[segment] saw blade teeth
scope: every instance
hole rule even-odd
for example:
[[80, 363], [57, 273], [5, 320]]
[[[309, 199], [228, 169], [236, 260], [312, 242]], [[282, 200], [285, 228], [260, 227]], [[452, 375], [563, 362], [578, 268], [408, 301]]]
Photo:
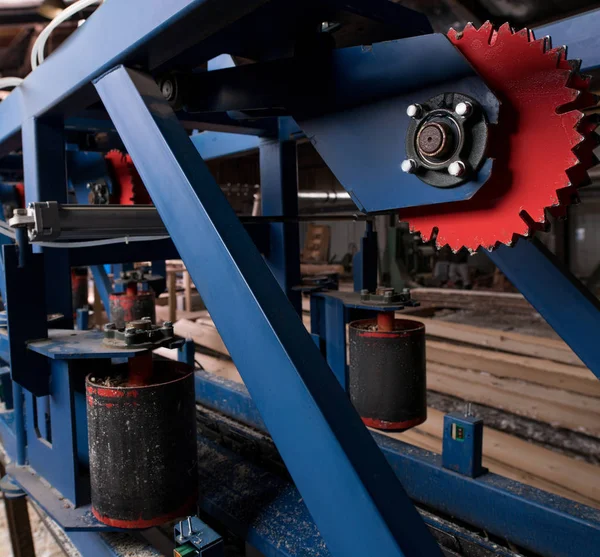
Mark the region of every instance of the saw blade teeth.
[[497, 34], [496, 40], [507, 38], [513, 35], [513, 30], [510, 24], [508, 23], [503, 23], [499, 28]]

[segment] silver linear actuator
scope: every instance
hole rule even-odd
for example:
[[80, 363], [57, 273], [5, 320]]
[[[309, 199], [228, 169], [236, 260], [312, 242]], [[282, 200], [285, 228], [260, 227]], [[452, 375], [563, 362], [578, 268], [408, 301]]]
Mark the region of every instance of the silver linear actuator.
[[16, 209], [13, 216], [8, 222], [12, 228], [27, 227], [30, 241], [81, 240], [106, 239], [124, 237], [155, 236], [164, 236], [168, 233], [155, 207], [151, 206], [93, 205], [62, 205], [53, 201], [30, 203], [27, 209]]

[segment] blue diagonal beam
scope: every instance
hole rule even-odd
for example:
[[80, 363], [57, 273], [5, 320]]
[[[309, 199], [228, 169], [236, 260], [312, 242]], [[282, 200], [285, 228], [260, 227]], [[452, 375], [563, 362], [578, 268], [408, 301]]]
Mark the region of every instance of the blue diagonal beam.
[[578, 279], [568, 271], [542, 243], [536, 239], [529, 241], [521, 237], [514, 247], [501, 246], [492, 252], [486, 252], [491, 259], [531, 304], [573, 350], [600, 380], [600, 359], [597, 348], [597, 332], [600, 325], [600, 303]]
[[295, 482], [333, 555], [341, 557], [376, 555], [380, 557], [441, 556], [438, 547], [318, 350], [188, 137], [153, 81], [138, 72], [119, 67], [98, 79], [95, 85], [212, 317], [228, 348]]

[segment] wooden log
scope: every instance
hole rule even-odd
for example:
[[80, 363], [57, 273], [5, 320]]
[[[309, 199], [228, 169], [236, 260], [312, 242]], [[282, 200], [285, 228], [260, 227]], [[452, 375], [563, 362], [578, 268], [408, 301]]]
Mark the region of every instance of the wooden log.
[[218, 332], [212, 323], [209, 325], [202, 322], [193, 322], [186, 319], [181, 319], [175, 323], [174, 328], [175, 334], [187, 338], [193, 339], [195, 344], [203, 346], [221, 354], [229, 356], [229, 353]]
[[498, 377], [519, 379], [529, 382], [583, 394], [600, 398], [600, 381], [586, 368], [559, 363], [548, 360], [447, 343], [430, 340], [427, 343], [427, 361], [444, 364], [454, 367], [486, 372]]
[[[533, 357], [550, 360], [576, 366], [585, 366], [568, 345], [561, 340], [552, 339], [462, 324], [432, 319], [421, 318], [420, 321], [426, 325], [426, 332], [428, 336], [446, 339]], [[400, 311], [396, 317], [401, 317]]]
[[176, 321], [177, 317], [177, 304], [176, 281], [176, 276], [175, 271], [170, 270], [167, 273], [168, 302], [169, 314], [169, 320], [172, 324]]
[[427, 367], [427, 385], [428, 389], [457, 397], [467, 401], [471, 401], [501, 409], [555, 426], [585, 433], [600, 438], [600, 415], [597, 410], [599, 402], [594, 398], [534, 385], [499, 379], [483, 374], [432, 363]]

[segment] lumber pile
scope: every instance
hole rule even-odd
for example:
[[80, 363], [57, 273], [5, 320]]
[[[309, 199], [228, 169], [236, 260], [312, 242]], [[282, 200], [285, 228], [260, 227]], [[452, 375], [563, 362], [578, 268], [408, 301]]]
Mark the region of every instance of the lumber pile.
[[423, 304], [440, 308], [501, 311], [528, 315], [535, 311], [529, 303], [521, 294], [490, 291], [445, 289], [441, 288], [413, 288], [410, 293], [413, 299]]
[[[562, 341], [547, 339], [429, 319], [420, 319], [426, 323], [428, 372], [428, 390], [503, 411], [510, 415], [523, 416], [552, 428], [561, 428], [591, 440], [600, 439], [600, 383]], [[583, 503], [600, 508], [600, 477], [598, 467], [486, 426], [484, 436], [484, 463], [492, 472]], [[197, 353], [197, 359], [205, 369], [232, 380], [242, 381], [234, 364], [227, 358], [228, 352], [207, 312], [198, 312], [192, 320], [182, 319], [175, 324], [175, 333], [188, 338], [214, 355]], [[437, 453], [441, 452], [444, 413], [429, 407], [427, 423], [404, 433], [390, 435], [404, 441]], [[304, 326], [310, 327], [310, 316], [305, 313], [303, 317]]]

